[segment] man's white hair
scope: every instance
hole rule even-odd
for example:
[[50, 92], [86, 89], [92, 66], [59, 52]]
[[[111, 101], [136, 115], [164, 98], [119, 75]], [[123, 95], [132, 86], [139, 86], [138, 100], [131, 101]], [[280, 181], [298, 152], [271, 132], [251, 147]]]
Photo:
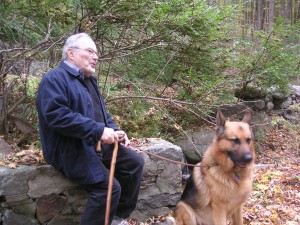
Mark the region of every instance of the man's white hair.
[[88, 38], [89, 39], [93, 42], [94, 42], [92, 38], [86, 33], [78, 33], [73, 35], [68, 38], [67, 39], [63, 48], [62, 53], [62, 60], [66, 60], [67, 58], [67, 50], [73, 47], [78, 48], [79, 46], [80, 40], [84, 38]]

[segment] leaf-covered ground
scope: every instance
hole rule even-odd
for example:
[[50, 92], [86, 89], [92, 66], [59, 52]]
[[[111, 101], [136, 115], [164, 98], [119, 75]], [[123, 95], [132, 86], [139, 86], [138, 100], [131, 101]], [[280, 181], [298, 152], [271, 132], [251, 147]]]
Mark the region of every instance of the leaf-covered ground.
[[267, 164], [274, 164], [274, 166], [264, 169], [260, 169], [255, 171], [254, 189], [252, 194], [245, 205], [244, 211], [245, 224], [254, 225], [267, 225], [271, 224], [278, 225], [300, 225], [300, 156], [298, 131], [295, 132], [292, 128], [287, 129], [282, 127], [275, 127], [267, 137], [263, 153], [258, 155], [256, 163]]
[[[266, 164], [270, 166], [255, 170], [255, 177], [253, 187], [253, 191], [244, 208], [244, 225], [300, 225], [300, 140], [300, 136], [297, 127], [275, 126], [269, 133], [263, 145], [263, 151], [257, 155], [256, 164]], [[8, 155], [5, 157], [0, 157], [0, 166], [6, 165], [13, 168], [20, 164], [40, 164], [44, 163], [41, 151], [28, 145], [28, 148], [13, 154]], [[159, 217], [155, 218], [150, 218], [146, 221], [138, 223], [131, 219], [128, 220], [130, 225], [143, 225], [158, 224], [165, 219], [164, 214]]]

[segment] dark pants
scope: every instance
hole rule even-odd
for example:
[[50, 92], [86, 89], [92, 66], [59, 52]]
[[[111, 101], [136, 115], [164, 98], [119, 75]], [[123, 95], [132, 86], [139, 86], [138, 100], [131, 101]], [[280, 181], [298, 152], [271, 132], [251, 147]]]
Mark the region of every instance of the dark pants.
[[[118, 153], [116, 163], [114, 181], [112, 193], [110, 215], [110, 224], [115, 214], [116, 216], [123, 218], [128, 218], [134, 209], [135, 209], [138, 197], [141, 182], [143, 173], [143, 168], [144, 162], [143, 158], [134, 151], [121, 145], [119, 145]], [[99, 163], [102, 163], [105, 180], [99, 183], [84, 185], [84, 187], [88, 193], [88, 198], [86, 207], [81, 218], [81, 225], [104, 225], [109, 177], [109, 171], [112, 155], [113, 149], [113, 145], [103, 145], [102, 150], [103, 154], [102, 159]]]

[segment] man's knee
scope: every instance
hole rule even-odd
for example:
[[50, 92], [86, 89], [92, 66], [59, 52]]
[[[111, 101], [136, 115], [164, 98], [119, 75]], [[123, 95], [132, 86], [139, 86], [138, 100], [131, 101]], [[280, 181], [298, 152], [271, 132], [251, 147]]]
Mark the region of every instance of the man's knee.
[[137, 167], [142, 168], [143, 168], [145, 162], [142, 156], [140, 155], [138, 155], [138, 160], [136, 161]]
[[119, 180], [114, 179], [113, 186], [113, 191], [117, 192], [121, 192], [121, 187], [118, 181]]
[[143, 167], [144, 165], [144, 160], [141, 154], [139, 154], [135, 152], [132, 154], [132, 160], [136, 167]]
[[119, 199], [119, 198], [121, 194], [121, 186], [119, 182], [115, 179], [114, 180], [112, 190], [112, 195], [114, 196], [113, 198]]

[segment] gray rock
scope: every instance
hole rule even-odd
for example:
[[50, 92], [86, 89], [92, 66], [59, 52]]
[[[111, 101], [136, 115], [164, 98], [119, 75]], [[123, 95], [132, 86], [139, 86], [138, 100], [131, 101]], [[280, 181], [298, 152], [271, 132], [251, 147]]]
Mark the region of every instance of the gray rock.
[[0, 196], [8, 196], [19, 195], [23, 196], [27, 194], [29, 188], [28, 185], [28, 181], [33, 178], [35, 170], [35, 167], [27, 166], [21, 166], [16, 169], [10, 169], [5, 167], [1, 167], [0, 170]]
[[260, 99], [253, 101], [244, 101], [244, 104], [248, 106], [250, 108], [254, 110], [263, 110], [266, 106], [266, 104], [264, 100]]
[[48, 223], [46, 224], [49, 225], [79, 225], [80, 223], [80, 216], [68, 215], [70, 216], [61, 215], [59, 215], [55, 217]]
[[290, 86], [291, 94], [293, 94], [300, 97], [300, 86], [294, 85], [292, 85]]
[[293, 104], [292, 98], [290, 97], [289, 97], [281, 104], [280, 108], [285, 109], [289, 108], [289, 106]]
[[149, 209], [145, 211], [141, 210], [136, 210], [132, 213], [131, 217], [134, 218], [139, 218], [139, 221], [144, 221], [153, 216], [154, 215], [166, 215], [170, 212], [170, 208], [166, 207], [160, 207], [162, 208], [154, 209]]
[[187, 138], [183, 139], [182, 139], [176, 143], [177, 145], [181, 147], [186, 159], [188, 163], [190, 163], [194, 164], [200, 162], [204, 153], [210, 145], [215, 133], [213, 129], [205, 127], [206, 128], [199, 128], [199, 130], [195, 131], [187, 131]]
[[[182, 178], [181, 165], [172, 163], [143, 152], [142, 154], [145, 161], [143, 179], [136, 209], [132, 214], [132, 217], [141, 220], [145, 220], [151, 216], [162, 215], [159, 213], [170, 211], [169, 206], [175, 205], [180, 197], [182, 189], [182, 185], [181, 178]], [[141, 149], [175, 161], [182, 162], [183, 160], [183, 154], [181, 148], [169, 142], [159, 139], [146, 139], [149, 141], [148, 145], [144, 145]]]
[[0, 154], [0, 158], [3, 157], [8, 154], [14, 153], [14, 149], [4, 140], [0, 137], [0, 147], [1, 145]]
[[36, 202], [32, 199], [28, 197], [27, 197], [24, 199], [23, 200], [24, 196], [17, 196], [21, 198], [16, 198], [16, 196], [7, 196], [6, 199], [7, 207], [12, 208], [15, 213], [28, 216], [34, 218], [34, 217], [36, 213], [37, 205], [36, 207]]
[[244, 115], [244, 111], [248, 109], [250, 107], [243, 103], [236, 103], [238, 104], [226, 105], [222, 105], [220, 108], [225, 117], [232, 117], [238, 115], [238, 117], [242, 117]]
[[266, 106], [268, 107], [266, 107], [268, 112], [269, 111], [270, 111], [274, 109], [274, 105], [273, 102], [268, 102]]
[[280, 108], [282, 103], [287, 100], [288, 96], [289, 98], [289, 93], [284, 93], [281, 91], [277, 89], [279, 88], [273, 87], [272, 87], [268, 89], [269, 94], [272, 98], [273, 103], [275, 108]]
[[65, 190], [70, 188], [74, 188], [78, 185], [65, 178], [62, 174], [49, 165], [45, 165], [37, 167], [36, 173], [33, 179], [31, 179], [28, 183], [29, 188], [28, 195], [31, 197], [36, 198], [40, 197], [44, 195], [48, 195], [54, 193], [58, 194], [63, 192]]
[[37, 200], [37, 217], [39, 222], [44, 223], [48, 221], [57, 215], [65, 208], [67, 201], [66, 197], [56, 194], [52, 193], [52, 194], [43, 196]]
[[2, 219], [3, 225], [39, 225], [39, 223], [35, 219], [27, 217], [28, 216], [20, 215], [15, 213], [11, 210], [5, 210], [4, 215]]
[[67, 205], [63, 210], [61, 213], [63, 215], [69, 215], [73, 214], [80, 215], [83, 213], [87, 200], [87, 192], [79, 187], [77, 187], [77, 188], [64, 191], [63, 194], [68, 200]]

